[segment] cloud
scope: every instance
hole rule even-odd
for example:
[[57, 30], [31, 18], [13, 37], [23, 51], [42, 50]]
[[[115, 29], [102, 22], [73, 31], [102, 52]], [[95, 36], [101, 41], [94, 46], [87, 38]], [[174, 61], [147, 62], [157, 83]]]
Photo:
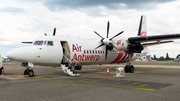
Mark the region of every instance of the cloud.
[[140, 11], [146, 10], [157, 9], [157, 5], [160, 4], [174, 1], [176, 0], [68, 0], [48, 0], [43, 3], [50, 11], [66, 11], [71, 9], [72, 10], [77, 10], [86, 13], [87, 16], [98, 17], [106, 16], [110, 16], [112, 13], [110, 12], [122, 12], [118, 10], [142, 10]]
[[17, 7], [3, 7], [5, 8], [1, 8], [0, 11], [1, 12], [8, 12], [14, 14], [25, 12], [25, 10], [21, 8]]
[[109, 9], [115, 10], [116, 9], [131, 9], [146, 8], [147, 5], [152, 3], [158, 5], [156, 4], [162, 3], [174, 1], [175, 0], [46, 0], [48, 1], [44, 3], [49, 9], [53, 11], [56, 10], [63, 10], [68, 8], [72, 9], [87, 8], [93, 8], [91, 7], [95, 8], [99, 6], [103, 6]]

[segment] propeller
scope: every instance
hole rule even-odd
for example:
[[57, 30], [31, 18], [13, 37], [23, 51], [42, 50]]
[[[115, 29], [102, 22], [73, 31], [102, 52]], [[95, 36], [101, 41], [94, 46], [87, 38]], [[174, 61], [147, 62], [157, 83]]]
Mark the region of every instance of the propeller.
[[[54, 37], [56, 33], [56, 27], [54, 27], [53, 34]], [[48, 36], [46, 35], [48, 34], [44, 33], [45, 36]]]
[[101, 41], [102, 44], [101, 44], [94, 49], [94, 50], [104, 45], [106, 45], [106, 51], [105, 56], [105, 60], [107, 60], [107, 54], [108, 50], [113, 50], [111, 49], [116, 48], [118, 50], [112, 43], [112, 39], [118, 36], [124, 32], [125, 31], [122, 31], [111, 38], [108, 38], [109, 34], [109, 30], [110, 24], [108, 20], [107, 27], [107, 36], [108, 37], [104, 38], [99, 34], [95, 31], [93, 32], [96, 34], [100, 37], [102, 38]]
[[53, 36], [55, 36], [56, 32], [56, 27], [54, 27]]

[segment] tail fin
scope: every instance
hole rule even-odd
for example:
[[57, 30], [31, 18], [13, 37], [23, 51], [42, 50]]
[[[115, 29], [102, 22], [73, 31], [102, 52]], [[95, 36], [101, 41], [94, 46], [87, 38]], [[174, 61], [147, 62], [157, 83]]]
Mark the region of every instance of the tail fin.
[[138, 36], [146, 36], [147, 34], [146, 20], [146, 16], [144, 15], [142, 15], [141, 18], [138, 32]]

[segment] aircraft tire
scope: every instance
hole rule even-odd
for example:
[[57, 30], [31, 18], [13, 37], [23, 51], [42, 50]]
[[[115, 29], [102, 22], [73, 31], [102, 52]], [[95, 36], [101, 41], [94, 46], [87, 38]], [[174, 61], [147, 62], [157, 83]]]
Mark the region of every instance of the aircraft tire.
[[134, 66], [132, 64], [129, 68], [129, 72], [132, 73], [134, 73]]
[[24, 72], [24, 75], [28, 75], [28, 71], [27, 68]]
[[31, 77], [35, 76], [34, 75], [34, 71], [32, 70], [28, 70], [28, 75]]
[[125, 69], [125, 73], [129, 73], [129, 68], [126, 64]]

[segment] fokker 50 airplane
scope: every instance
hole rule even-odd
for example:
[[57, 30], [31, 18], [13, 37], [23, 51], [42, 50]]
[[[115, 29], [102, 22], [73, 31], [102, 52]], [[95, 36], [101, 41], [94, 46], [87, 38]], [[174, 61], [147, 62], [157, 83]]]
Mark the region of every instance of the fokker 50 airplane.
[[[146, 19], [145, 15], [142, 15], [141, 18], [138, 33], [136, 37], [130, 37], [126, 39], [120, 39], [114, 38], [123, 33], [123, 31], [119, 33], [113, 37], [109, 38], [109, 23], [108, 21], [107, 28], [107, 34], [106, 38], [102, 37], [101, 35], [94, 31], [101, 39], [97, 40], [91, 39], [91, 40], [76, 38], [61, 37], [55, 36], [56, 28], [54, 29], [53, 36], [45, 36], [38, 38], [33, 42], [21, 42], [24, 43], [29, 43], [32, 45], [24, 47], [15, 49], [14, 49], [10, 51], [6, 54], [8, 58], [18, 61], [22, 62], [22, 66], [24, 66], [27, 68], [24, 72], [24, 75], [29, 75], [31, 78], [34, 74], [34, 73], [32, 69], [35, 65], [50, 66], [61, 66], [65, 74], [72, 76], [75, 75], [68, 71], [82, 70], [81, 69], [83, 64], [84, 65], [104, 64], [123, 63], [127, 63], [126, 67], [125, 65], [125, 70], [126, 74], [128, 72], [133, 73], [134, 71], [134, 66], [129, 64], [131, 63], [130, 62], [148, 53], [147, 46], [155, 45], [160, 44], [172, 42], [171, 39], [178, 39], [180, 38], [180, 34], [171, 34], [151, 36], [145, 36], [147, 35], [146, 24]], [[78, 72], [73, 72], [73, 73], [77, 73]]]

